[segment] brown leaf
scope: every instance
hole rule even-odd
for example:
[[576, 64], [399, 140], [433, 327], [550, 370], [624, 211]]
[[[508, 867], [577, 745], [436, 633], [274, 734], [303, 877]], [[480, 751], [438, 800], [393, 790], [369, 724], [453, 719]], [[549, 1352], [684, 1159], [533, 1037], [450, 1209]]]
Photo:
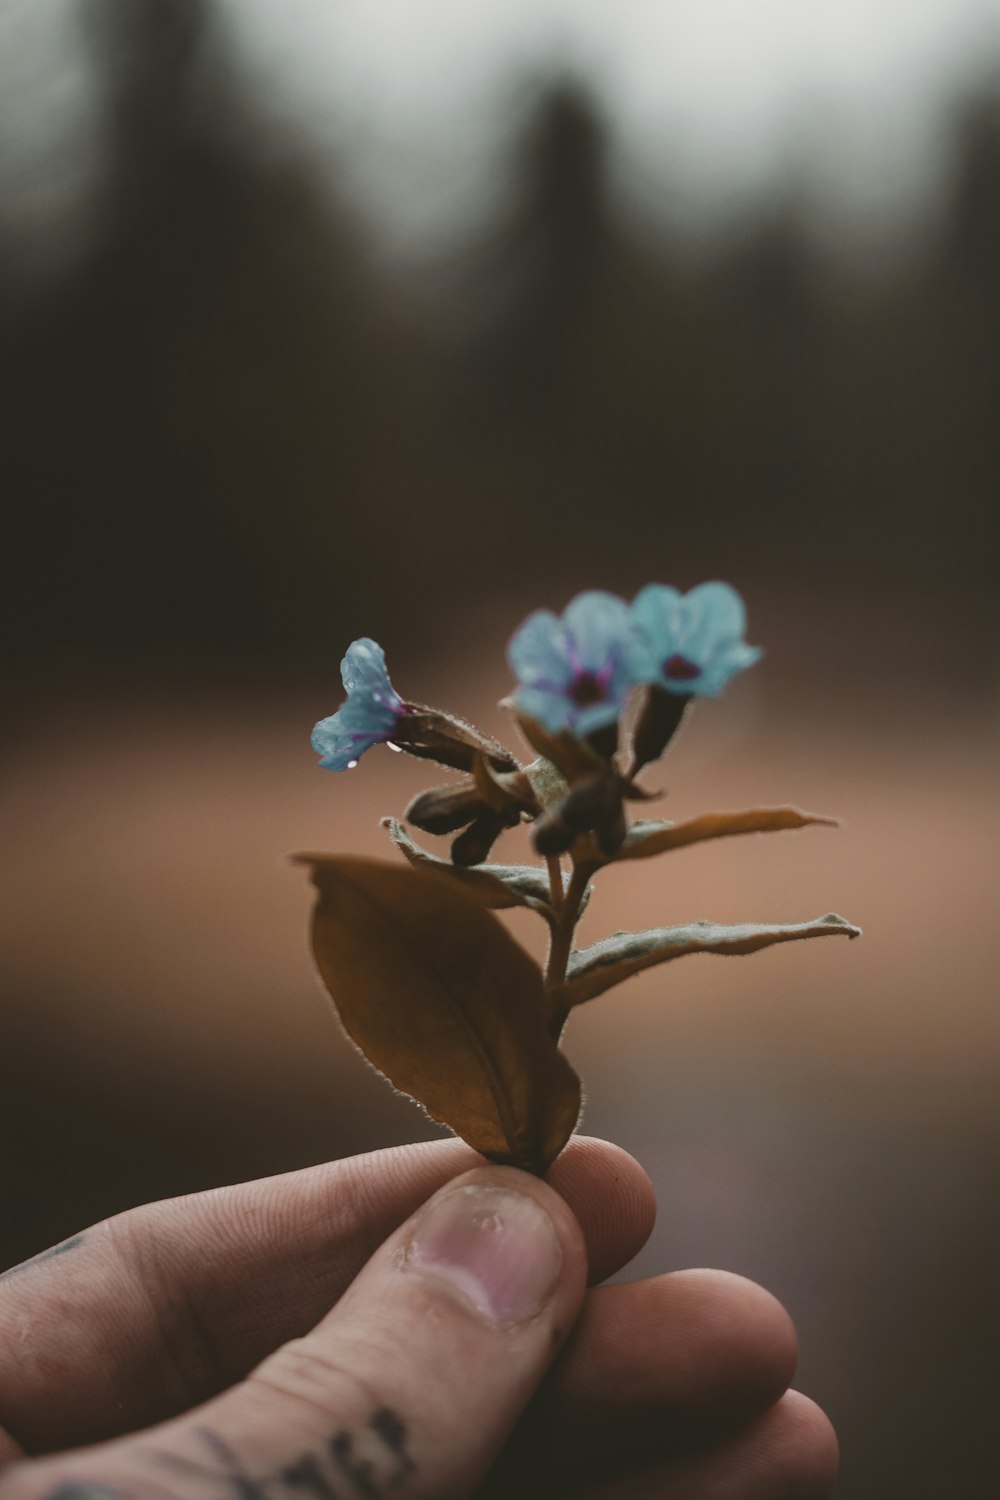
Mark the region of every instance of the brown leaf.
[[574, 951], [569, 961], [566, 983], [558, 989], [558, 998], [567, 1010], [592, 998], [644, 969], [688, 954], [706, 952], [727, 955], [748, 954], [776, 944], [807, 938], [837, 935], [857, 938], [861, 931], [836, 914], [832, 913], [806, 923], [778, 925], [749, 924], [727, 925], [699, 922], [677, 927], [618, 933], [587, 948]]
[[836, 819], [807, 813], [790, 806], [752, 809], [734, 813], [706, 814], [686, 822], [676, 824], [665, 822], [637, 822], [630, 828], [624, 844], [615, 856], [615, 862], [651, 857], [662, 852], [699, 842], [726, 836], [797, 829], [814, 824], [838, 826]]
[[444, 877], [371, 860], [304, 853], [295, 859], [308, 865], [319, 894], [313, 921], [313, 953], [347, 1034], [381, 1073], [485, 1156], [540, 1173], [554, 1159], [574, 1129], [580, 1110], [580, 1082], [550, 1036], [540, 970], [475, 896]]

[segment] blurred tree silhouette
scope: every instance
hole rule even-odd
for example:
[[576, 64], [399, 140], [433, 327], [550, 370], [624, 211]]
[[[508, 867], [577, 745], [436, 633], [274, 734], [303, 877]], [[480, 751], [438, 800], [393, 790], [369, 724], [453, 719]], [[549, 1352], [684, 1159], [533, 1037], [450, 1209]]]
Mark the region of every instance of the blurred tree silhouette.
[[111, 146], [103, 234], [85, 264], [41, 306], [5, 308], [0, 396], [4, 413], [4, 490], [14, 497], [17, 546], [8, 552], [3, 592], [9, 627], [28, 659], [68, 651], [196, 672], [243, 658], [265, 667], [312, 649], [330, 659], [356, 616], [366, 581], [358, 557], [382, 550], [385, 585], [395, 583], [381, 497], [406, 494], [422, 440], [419, 380], [408, 367], [419, 339], [397, 294], [372, 272], [360, 235], [318, 189], [297, 148], [255, 117], [227, 69], [225, 42], [202, 0], [144, 0], [124, 13], [117, 4], [91, 6], [91, 37], [107, 100]]
[[[564, 571], [567, 547], [578, 570], [588, 555], [600, 555], [602, 578], [625, 570], [636, 541], [690, 578], [727, 569], [782, 589], [791, 581], [869, 596], [955, 590], [983, 603], [990, 590], [989, 512], [1000, 476], [995, 421], [982, 421], [999, 394], [1000, 319], [995, 314], [1000, 277], [994, 240], [1000, 184], [993, 155], [1000, 109], [992, 97], [971, 106], [975, 123], [956, 137], [956, 200], [938, 252], [871, 279], [848, 271], [814, 245], [795, 206], [781, 206], [694, 271], [683, 268], [668, 243], [643, 242], [615, 213], [603, 170], [603, 130], [586, 95], [561, 83], [542, 102], [521, 165], [522, 197], [511, 216], [474, 258], [478, 291], [465, 297], [488, 309], [461, 369], [479, 394], [472, 441], [506, 469], [506, 506], [530, 496], [534, 532], [545, 540], [542, 565]], [[609, 511], [633, 524], [608, 527]], [[968, 649], [977, 655], [974, 623]]]
[[13, 500], [15, 544], [4, 553], [3, 610], [27, 682], [47, 659], [59, 675], [67, 656], [156, 670], [284, 672], [335, 659], [349, 635], [405, 619], [408, 640], [439, 631], [423, 601], [440, 596], [454, 604], [513, 573], [519, 587], [635, 583], [636, 545], [681, 583], [708, 572], [870, 597], [896, 593], [902, 610], [946, 594], [968, 618], [967, 646], [943, 646], [975, 670], [977, 627], [991, 584], [990, 518], [1000, 472], [995, 404], [1000, 383], [1000, 108], [992, 95], [970, 103], [956, 127], [954, 193], [938, 237], [921, 259], [865, 279], [821, 254], [787, 204], [692, 270], [669, 243], [627, 223], [608, 188], [605, 124], [581, 86], [557, 80], [541, 98], [513, 168], [513, 206], [486, 238], [447, 266], [441, 300], [433, 309], [377, 268], [361, 227], [320, 182], [301, 145], [254, 107], [209, 0], [144, 0], [126, 8], [98, 0], [88, 7], [90, 40], [106, 103], [108, 147], [101, 232], [84, 263], [27, 310], [0, 286], [3, 489]]

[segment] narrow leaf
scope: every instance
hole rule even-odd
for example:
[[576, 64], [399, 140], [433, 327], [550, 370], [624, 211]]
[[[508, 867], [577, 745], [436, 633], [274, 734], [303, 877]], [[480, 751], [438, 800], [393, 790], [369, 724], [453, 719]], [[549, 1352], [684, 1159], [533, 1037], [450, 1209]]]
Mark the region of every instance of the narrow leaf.
[[814, 824], [837, 826], [836, 819], [804, 812], [791, 806], [771, 808], [761, 808], [732, 813], [707, 814], [680, 824], [655, 821], [638, 821], [631, 826], [625, 842], [615, 857], [615, 861], [647, 858], [669, 850], [716, 838], [741, 834], [771, 832], [798, 829]]
[[[420, 847], [396, 818], [384, 818], [383, 822], [396, 846], [415, 868], [435, 871], [451, 877], [466, 887], [489, 909], [524, 907], [537, 911], [548, 920], [552, 918], [551, 895], [547, 869], [537, 865], [511, 865], [491, 864], [474, 867], [456, 866], [450, 861]], [[563, 871], [563, 888], [568, 888], [569, 876]], [[590, 892], [588, 888], [581, 910], [585, 908]]]
[[308, 854], [295, 857], [309, 867], [319, 894], [313, 921], [313, 951], [320, 973], [349, 1037], [388, 1080], [487, 1157], [541, 1173], [561, 1150], [576, 1124], [580, 1108], [580, 1082], [548, 1033], [545, 994], [539, 969], [474, 895], [436, 873], [420, 872], [377, 861]]
[[807, 938], [835, 935], [858, 937], [861, 930], [836, 914], [831, 913], [807, 923], [780, 925], [745, 924], [728, 925], [700, 922], [678, 927], [654, 929], [641, 932], [620, 932], [572, 954], [567, 969], [567, 982], [559, 989], [559, 997], [567, 1009], [588, 1000], [646, 968], [689, 954], [705, 952], [726, 955], [748, 954], [776, 944]]

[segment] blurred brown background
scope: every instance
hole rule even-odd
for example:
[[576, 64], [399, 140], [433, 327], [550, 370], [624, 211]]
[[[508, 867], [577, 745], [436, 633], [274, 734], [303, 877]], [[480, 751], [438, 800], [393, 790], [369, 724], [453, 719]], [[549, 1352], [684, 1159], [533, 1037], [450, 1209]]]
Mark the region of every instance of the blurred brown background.
[[[788, 6], [766, 3], [743, 38], [731, 6], [481, 8], [373, 6], [154, 0], [24, 3], [0, 4], [0, 462], [7, 528], [0, 599], [8, 658], [0, 817], [3, 836], [0, 1265], [130, 1204], [433, 1133], [419, 1114], [373, 1079], [340, 1036], [313, 981], [304, 940], [309, 894], [285, 853], [305, 846], [385, 853], [377, 821], [426, 784], [419, 764], [377, 750], [348, 781], [316, 771], [307, 733], [340, 702], [338, 660], [354, 635], [382, 640], [402, 693], [461, 711], [503, 736], [504, 641], [529, 607], [561, 607], [577, 589], [727, 578], [743, 590], [765, 662], [696, 714], [663, 769], [668, 815], [786, 800], [844, 818], [844, 826], [681, 852], [654, 868], [605, 875], [587, 917], [588, 933], [673, 920], [802, 920], [834, 908], [866, 928], [862, 943], [798, 945], [729, 964], [707, 958], [643, 976], [576, 1017], [567, 1047], [589, 1086], [585, 1125], [636, 1152], [658, 1186], [661, 1221], [635, 1271], [722, 1264], [760, 1280], [787, 1302], [802, 1331], [801, 1385], [828, 1407], [844, 1439], [844, 1497], [988, 1495], [995, 1445], [997, 1265], [997, 777], [993, 514], [1000, 478], [1000, 21], [991, 4], [839, 9], [838, 54], [820, 25], [787, 47]], [[538, 945], [529, 914], [514, 929]]]

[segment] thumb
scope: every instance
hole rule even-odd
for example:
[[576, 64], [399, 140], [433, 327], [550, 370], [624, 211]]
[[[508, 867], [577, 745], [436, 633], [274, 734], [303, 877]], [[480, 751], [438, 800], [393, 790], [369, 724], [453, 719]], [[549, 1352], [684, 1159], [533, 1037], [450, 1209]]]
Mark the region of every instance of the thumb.
[[8, 1469], [0, 1486], [0, 1500], [98, 1500], [98, 1496], [196, 1500], [270, 1500], [298, 1495], [304, 1500], [375, 1500], [386, 1495], [461, 1500], [475, 1492], [561, 1344], [581, 1305], [586, 1279], [586, 1254], [580, 1230], [565, 1203], [545, 1183], [511, 1168], [486, 1167], [467, 1173], [446, 1185], [380, 1247], [330, 1313], [308, 1334], [281, 1347], [243, 1382], [190, 1414], [132, 1437]]

